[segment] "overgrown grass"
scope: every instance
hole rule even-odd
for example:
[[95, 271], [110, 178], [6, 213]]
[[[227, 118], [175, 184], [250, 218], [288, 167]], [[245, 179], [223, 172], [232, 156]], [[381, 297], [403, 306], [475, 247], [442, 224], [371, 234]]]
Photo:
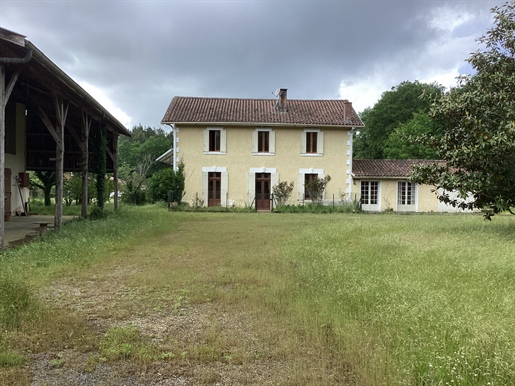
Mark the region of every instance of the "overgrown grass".
[[[490, 223], [475, 215], [415, 215], [312, 214], [198, 213], [172, 212], [157, 206], [126, 208], [102, 221], [74, 221], [40, 241], [0, 255], [0, 321], [4, 335], [0, 336], [0, 358], [5, 369], [24, 369], [23, 353], [53, 348], [97, 352], [91, 362], [127, 360], [144, 365], [157, 359], [192, 366], [202, 363], [219, 362], [244, 366], [264, 360], [290, 372], [275, 374], [274, 382], [283, 384], [450, 385], [515, 385], [515, 280], [515, 247], [513, 218], [499, 215]], [[103, 317], [118, 319], [123, 324], [99, 335], [76, 314], [63, 309], [53, 314], [51, 305], [39, 303], [33, 292], [59, 279], [84, 289], [88, 282], [111, 293], [121, 288], [123, 296], [111, 299]], [[123, 327], [131, 319], [164, 314], [180, 315], [182, 310], [208, 303], [225, 315], [242, 315], [242, 331], [228, 330], [217, 314], [209, 315], [199, 340], [175, 341], [172, 336], [155, 345], [137, 327]], [[219, 376], [207, 370], [202, 379], [220, 382]], [[249, 328], [259, 342], [248, 340]]]

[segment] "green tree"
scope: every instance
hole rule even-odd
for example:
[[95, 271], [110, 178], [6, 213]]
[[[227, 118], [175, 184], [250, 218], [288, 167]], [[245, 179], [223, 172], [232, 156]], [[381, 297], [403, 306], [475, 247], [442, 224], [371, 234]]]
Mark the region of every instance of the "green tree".
[[[146, 163], [149, 157], [152, 161], [170, 149], [173, 143], [173, 138], [170, 133], [166, 133], [161, 129], [153, 129], [149, 127], [145, 128], [140, 125], [134, 126], [131, 132], [131, 137], [124, 136], [120, 136], [118, 147], [119, 165], [126, 164], [133, 172], [140, 165]], [[157, 163], [151, 163], [149, 166], [145, 176], [147, 178], [157, 171], [167, 168], [167, 164]]]
[[273, 194], [279, 208], [285, 205], [292, 193], [294, 188], [294, 182], [280, 181], [279, 183], [272, 188]]
[[180, 163], [176, 172], [170, 167], [157, 172], [149, 179], [148, 186], [148, 194], [150, 201], [154, 202], [159, 201], [168, 201], [180, 204], [184, 193], [185, 181], [184, 164]]
[[331, 176], [327, 175], [321, 178], [317, 176], [305, 184], [305, 189], [309, 192], [309, 196], [313, 204], [321, 204], [323, 199], [325, 189], [327, 184], [331, 181]]
[[[434, 147], [438, 156], [447, 162], [424, 166], [415, 167], [413, 178], [414, 182], [431, 184], [448, 192], [453, 190], [459, 192], [459, 197], [453, 198], [444, 192], [437, 195], [439, 200], [460, 208], [469, 209], [489, 207], [495, 213], [515, 207], [515, 20], [515, 0], [491, 9], [494, 16], [494, 26], [478, 40], [481, 48], [467, 59], [475, 71], [473, 75], [459, 77], [459, 87], [436, 99], [431, 115], [446, 124], [444, 137], [425, 136], [421, 141]], [[465, 200], [466, 195], [472, 195], [473, 199]]]
[[428, 84], [426, 83], [405, 81], [388, 91], [384, 92], [378, 102], [371, 108], [366, 108], [360, 115], [365, 125], [356, 136], [354, 142], [354, 158], [379, 159], [388, 157], [385, 150], [388, 143], [389, 137], [400, 125], [408, 122], [414, 118], [414, 113], [423, 113], [429, 111], [431, 103], [430, 98], [422, 97], [425, 95], [440, 95], [443, 91], [443, 87], [436, 84]]
[[396, 127], [385, 142], [384, 154], [387, 159], [434, 159], [438, 156], [433, 148], [416, 140], [416, 138], [428, 135], [434, 135], [440, 138], [443, 134], [443, 129], [441, 125], [437, 124], [435, 120], [432, 120], [428, 113], [421, 111], [413, 113], [412, 119]]
[[43, 190], [44, 194], [44, 206], [51, 206], [51, 192], [53, 187], [56, 183], [56, 176], [55, 171], [35, 171], [33, 176], [31, 174], [31, 185], [39, 188]]

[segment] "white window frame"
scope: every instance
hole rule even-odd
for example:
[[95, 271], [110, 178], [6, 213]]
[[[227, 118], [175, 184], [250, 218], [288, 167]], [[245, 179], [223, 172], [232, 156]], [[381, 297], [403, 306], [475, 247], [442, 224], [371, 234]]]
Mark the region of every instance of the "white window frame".
[[[252, 133], [252, 155], [261, 156], [266, 156], [275, 155], [275, 132], [270, 128], [256, 128]], [[258, 133], [264, 131], [269, 132], [269, 151], [267, 152], [259, 152], [258, 145]]]
[[279, 175], [276, 168], [267, 168], [263, 167], [261, 168], [250, 168], [248, 176], [248, 197], [247, 199], [248, 205], [252, 205], [253, 201], [255, 197], [255, 177], [256, 173], [271, 173], [271, 193], [274, 186], [279, 183]]
[[[311, 202], [311, 200], [305, 200], [305, 174], [317, 174], [319, 178], [325, 178], [324, 169], [306, 168], [302, 168], [304, 169], [299, 169], [298, 178], [297, 188], [297, 192], [298, 198], [296, 199], [300, 202]], [[324, 194], [323, 199], [325, 199], [326, 192], [324, 189]]]
[[[319, 129], [304, 129], [301, 133], [300, 142], [301, 148], [300, 153], [301, 151], [301, 156], [322, 156], [324, 151], [324, 133]], [[306, 150], [306, 135], [307, 133], [311, 133], [313, 132], [317, 133], [317, 152], [315, 153], [307, 153]]]
[[[409, 181], [397, 181], [397, 190], [396, 194], [397, 206], [397, 211], [402, 212], [418, 212], [418, 191], [417, 184]], [[401, 184], [406, 186], [410, 185], [412, 189], [412, 193], [410, 198], [414, 201], [408, 204], [403, 204], [401, 201]], [[406, 194], [404, 198], [408, 197]]]
[[207, 207], [208, 205], [208, 177], [210, 172], [221, 172], [221, 206], [226, 206], [227, 202], [228, 192], [228, 175], [227, 168], [225, 167], [211, 166], [213, 167], [202, 167], [201, 190], [201, 195], [204, 202], [204, 206]]
[[[381, 209], [381, 182], [378, 180], [362, 180], [360, 183], [360, 196], [361, 206], [363, 210], [370, 211], [380, 211]], [[362, 191], [364, 182], [368, 184], [368, 194], [370, 198], [370, 194], [371, 188], [370, 183], [377, 183], [377, 202], [376, 204], [368, 203], [364, 203], [362, 199]]]
[[[203, 140], [203, 144], [204, 154], [226, 154], [226, 130], [222, 127], [207, 127], [204, 131]], [[212, 130], [219, 130], [220, 132], [220, 151], [210, 151], [209, 148], [209, 132]]]

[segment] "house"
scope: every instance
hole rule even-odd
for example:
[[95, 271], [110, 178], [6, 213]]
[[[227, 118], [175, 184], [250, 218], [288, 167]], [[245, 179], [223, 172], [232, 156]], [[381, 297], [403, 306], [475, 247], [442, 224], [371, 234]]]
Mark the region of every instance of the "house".
[[[438, 200], [434, 192], [434, 187], [426, 185], [419, 185], [409, 181], [408, 177], [412, 172], [413, 166], [421, 164], [429, 164], [442, 161], [428, 160], [395, 160], [373, 159], [354, 159], [352, 164], [353, 182], [353, 199], [361, 202], [362, 209], [366, 211], [386, 211], [391, 210], [397, 212], [457, 212], [462, 210], [443, 203]], [[457, 194], [451, 192], [451, 196]]]
[[0, 218], [0, 250], [3, 244], [4, 221], [16, 214], [24, 214], [27, 210], [29, 184], [28, 171], [56, 171], [56, 205], [55, 226], [60, 227], [62, 216], [63, 172], [80, 172], [83, 176], [83, 190], [86, 194], [82, 210], [83, 216], [87, 216], [87, 173], [93, 170], [96, 163], [95, 147], [101, 136], [105, 136], [106, 146], [101, 153], [105, 154], [107, 172], [117, 173], [117, 141], [119, 135], [130, 135], [126, 128], [72, 79], [65, 73], [24, 36], [0, 27], [0, 138], [4, 137], [6, 141], [0, 141], [0, 194], [4, 196], [4, 200], [0, 202], [0, 212], [5, 212]]
[[[184, 201], [190, 203], [195, 200], [206, 206], [252, 206], [259, 210], [270, 210], [272, 204], [271, 195], [273, 186], [280, 181], [295, 182], [296, 190], [290, 199], [289, 204], [310, 202], [309, 194], [305, 189], [305, 183], [315, 177], [331, 176], [332, 180], [326, 187], [324, 200], [328, 201], [350, 195], [353, 181], [351, 175], [353, 130], [364, 125], [348, 100], [304, 100], [288, 99], [287, 89], [280, 89], [276, 99], [254, 99], [177, 97], [173, 98], [162, 120], [162, 124], [171, 125], [174, 136], [174, 147], [171, 152], [174, 166], [181, 161], [185, 164], [186, 177]], [[170, 152], [162, 157], [170, 157]]]

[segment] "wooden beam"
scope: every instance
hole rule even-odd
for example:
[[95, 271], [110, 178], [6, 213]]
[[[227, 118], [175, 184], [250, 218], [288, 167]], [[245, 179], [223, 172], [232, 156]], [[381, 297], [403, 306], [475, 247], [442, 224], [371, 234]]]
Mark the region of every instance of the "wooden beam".
[[31, 99], [32, 104], [36, 107], [36, 110], [37, 114], [51, 135], [58, 146], [61, 146], [59, 136], [53, 125], [48, 117], [44, 111], [38, 103], [32, 98]]

